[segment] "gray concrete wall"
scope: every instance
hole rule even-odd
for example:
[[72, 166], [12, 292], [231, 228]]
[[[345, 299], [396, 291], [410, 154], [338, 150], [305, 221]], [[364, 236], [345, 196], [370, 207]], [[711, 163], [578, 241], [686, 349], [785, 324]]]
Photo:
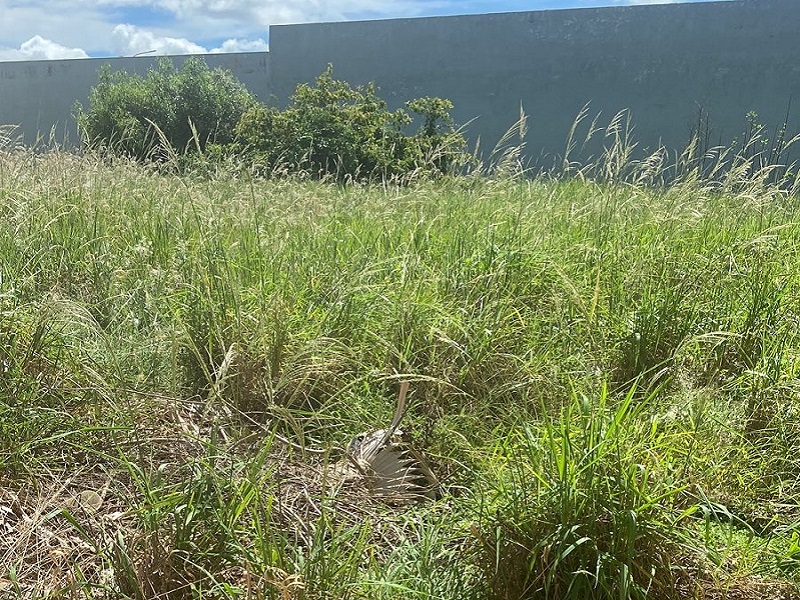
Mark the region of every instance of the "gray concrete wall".
[[[143, 74], [156, 65], [157, 57], [130, 57], [106, 59], [81, 59], [15, 62], [0, 62], [0, 123], [19, 125], [18, 133], [26, 145], [33, 145], [41, 138], [47, 143], [51, 140], [66, 146], [71, 146], [78, 142], [76, 125], [71, 113], [77, 101], [86, 106], [90, 88], [96, 84], [98, 71], [102, 65], [107, 64], [115, 71]], [[256, 95], [263, 101], [269, 100], [269, 53], [236, 53], [232, 54], [211, 54], [201, 56], [209, 66], [229, 69]], [[186, 56], [170, 57], [178, 65], [182, 64]]]
[[[790, 131], [800, 130], [800, 0], [737, 0], [722, 2], [543, 11], [470, 16], [279, 26], [270, 27], [270, 53], [203, 56], [210, 65], [227, 67], [262, 99], [285, 103], [298, 82], [310, 82], [331, 62], [336, 76], [354, 83], [376, 82], [392, 107], [425, 94], [450, 98], [457, 105], [453, 115], [460, 122], [472, 121], [467, 132], [473, 142], [480, 137], [482, 149], [491, 148], [518, 116], [521, 103], [529, 117], [528, 154], [546, 166], [563, 153], [567, 132], [580, 109], [589, 101], [591, 115], [602, 112], [605, 123], [621, 109], [629, 109], [641, 147], [684, 147], [703, 110], [711, 126], [709, 143], [728, 143], [746, 129], [745, 114], [755, 110], [765, 126], [776, 127], [783, 121], [791, 98], [796, 104], [790, 115]], [[84, 102], [101, 63], [130, 72], [145, 72], [153, 63], [154, 57], [0, 63], [0, 123], [20, 123], [27, 143], [53, 129], [57, 140], [74, 138], [75, 125], [70, 115], [75, 102]]]
[[569, 128], [581, 108], [590, 101], [592, 115], [602, 111], [606, 122], [618, 111], [629, 108], [641, 146], [654, 147], [662, 143], [674, 148], [686, 144], [701, 108], [709, 113], [712, 143], [726, 143], [745, 130], [747, 111], [757, 111], [765, 125], [773, 126], [783, 121], [790, 98], [798, 100], [791, 121], [796, 125], [800, 116], [800, 3], [796, 0], [742, 0], [726, 2], [561, 10], [454, 17], [271, 27], [270, 39], [273, 62], [271, 90], [279, 98], [286, 98], [296, 83], [312, 79], [331, 62], [335, 76], [356, 83], [375, 81], [393, 105], [421, 95], [443, 96], [455, 101], [455, 118], [462, 123], [475, 118], [469, 130], [473, 139], [481, 135], [483, 148], [491, 147], [517, 118], [521, 102], [529, 118], [528, 153], [533, 156], [562, 154]]

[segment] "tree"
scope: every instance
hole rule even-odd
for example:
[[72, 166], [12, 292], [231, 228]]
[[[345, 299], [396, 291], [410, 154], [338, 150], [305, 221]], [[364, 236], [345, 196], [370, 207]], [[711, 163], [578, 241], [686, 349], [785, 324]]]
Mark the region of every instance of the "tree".
[[182, 153], [205, 148], [207, 144], [227, 144], [233, 141], [235, 125], [246, 111], [256, 105], [255, 97], [228, 71], [221, 69], [210, 69], [202, 59], [191, 57], [179, 69], [168, 59], [161, 60], [144, 76], [113, 71], [106, 65], [99, 71], [98, 84], [90, 90], [89, 107], [85, 112], [81, 105], [76, 106], [76, 117], [85, 143], [89, 146], [104, 146], [115, 152], [142, 160], [156, 160], [164, 156], [165, 142], [174, 152]]

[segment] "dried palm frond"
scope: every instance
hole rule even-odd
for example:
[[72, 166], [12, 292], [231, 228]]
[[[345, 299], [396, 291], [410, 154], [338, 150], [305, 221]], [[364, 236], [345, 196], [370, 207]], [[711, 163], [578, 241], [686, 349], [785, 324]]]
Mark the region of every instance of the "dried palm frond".
[[337, 470], [342, 479], [361, 479], [373, 495], [391, 503], [406, 503], [436, 498], [439, 490], [439, 482], [431, 470], [425, 457], [411, 446], [409, 438], [398, 428], [405, 413], [407, 392], [409, 387], [408, 382], [402, 382], [400, 388], [395, 412], [390, 428], [357, 434], [347, 448], [347, 464], [340, 464]]

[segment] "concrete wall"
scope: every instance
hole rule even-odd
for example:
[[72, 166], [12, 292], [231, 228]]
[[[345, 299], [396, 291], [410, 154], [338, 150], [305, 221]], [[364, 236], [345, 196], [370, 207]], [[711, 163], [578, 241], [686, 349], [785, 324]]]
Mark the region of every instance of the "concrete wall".
[[791, 97], [797, 100], [792, 122], [797, 124], [800, 113], [800, 2], [796, 0], [744, 0], [725, 2], [543, 11], [474, 16], [271, 27], [270, 37], [273, 60], [271, 92], [284, 99], [296, 83], [313, 79], [330, 62], [336, 76], [355, 83], [375, 81], [394, 106], [411, 97], [433, 94], [454, 100], [458, 122], [475, 119], [470, 129], [473, 138], [481, 135], [483, 148], [491, 147], [518, 117], [521, 102], [529, 118], [528, 153], [534, 157], [562, 153], [569, 128], [581, 108], [590, 101], [592, 114], [602, 111], [606, 123], [616, 112], [629, 107], [641, 145], [683, 147], [697, 123], [700, 108], [709, 113], [712, 143], [727, 142], [745, 130], [747, 111], [756, 110], [766, 126], [782, 123]]
[[[581, 108], [590, 101], [592, 115], [602, 111], [605, 122], [622, 109], [630, 110], [642, 148], [665, 144], [675, 149], [683, 147], [697, 123], [701, 109], [709, 115], [711, 143], [728, 143], [746, 129], [745, 114], [755, 110], [764, 124], [773, 128], [783, 121], [791, 98], [797, 106], [790, 114], [790, 130], [797, 131], [800, 112], [800, 2], [796, 0], [739, 0], [722, 2], [543, 11], [470, 16], [281, 26], [270, 27], [270, 53], [204, 56], [211, 65], [229, 67], [258, 97], [285, 103], [297, 83], [311, 81], [331, 62], [335, 76], [356, 83], [375, 81], [392, 106], [401, 106], [405, 100], [429, 94], [453, 99], [457, 122], [473, 120], [468, 130], [472, 141], [480, 137], [484, 149], [492, 147], [518, 116], [521, 103], [530, 119], [528, 154], [546, 164], [563, 152], [567, 131]], [[138, 58], [0, 63], [0, 122], [21, 123], [27, 142], [56, 126], [57, 137], [75, 134], [70, 112], [76, 101], [84, 102], [101, 64], [139, 73], [148, 70], [155, 58]]]
[[[40, 137], [49, 143], [51, 135], [55, 142], [68, 146], [74, 145], [78, 141], [76, 125], [71, 115], [76, 101], [86, 106], [90, 88], [96, 84], [98, 69], [105, 64], [110, 65], [113, 70], [144, 74], [155, 65], [157, 59], [153, 57], [133, 57], [105, 59], [80, 59], [18, 62], [0, 62], [0, 123], [19, 125], [18, 133], [26, 144], [33, 145]], [[238, 53], [234, 54], [211, 54], [202, 56], [209, 66], [230, 69], [255, 94], [264, 101], [269, 100], [269, 53]], [[176, 64], [181, 64], [187, 57], [172, 57]]]

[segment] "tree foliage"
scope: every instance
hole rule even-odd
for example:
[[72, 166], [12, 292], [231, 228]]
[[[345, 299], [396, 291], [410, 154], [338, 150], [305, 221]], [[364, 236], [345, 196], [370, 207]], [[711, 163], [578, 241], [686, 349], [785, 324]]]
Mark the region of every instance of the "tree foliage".
[[453, 106], [449, 100], [434, 98], [421, 98], [407, 103], [407, 109], [423, 118], [423, 126], [411, 136], [405, 132], [414, 120], [406, 109], [389, 110], [386, 102], [379, 97], [374, 83], [354, 87], [343, 81], [335, 79], [330, 66], [317, 79], [314, 85], [298, 84], [286, 110], [261, 105], [251, 108], [242, 118], [235, 130], [237, 147], [245, 155], [271, 172], [303, 172], [316, 177], [332, 176], [339, 180], [348, 179], [388, 178], [417, 172], [438, 173], [452, 169], [464, 155], [465, 139], [455, 128], [449, 113]]
[[140, 159], [157, 158], [165, 143], [178, 153], [205, 148], [207, 144], [227, 144], [233, 141], [233, 129], [244, 113], [256, 104], [254, 96], [229, 72], [222, 69], [211, 69], [200, 59], [192, 57], [186, 60], [180, 69], [167, 59], [162, 60], [144, 76], [113, 71], [106, 65], [99, 72], [98, 84], [90, 90], [88, 110], [77, 105], [76, 117], [85, 142], [90, 145], [105, 145], [117, 153]]
[[355, 87], [334, 77], [330, 66], [311, 84], [299, 84], [285, 109], [261, 104], [227, 71], [209, 68], [201, 59], [189, 58], [179, 70], [166, 58], [144, 76], [101, 68], [98, 83], [90, 92], [88, 109], [78, 106], [75, 114], [87, 145], [107, 148], [116, 153], [142, 160], [160, 160], [171, 155], [180, 157], [179, 165], [198, 167], [228, 157], [263, 174], [298, 173], [320, 178], [332, 177], [338, 181], [384, 179], [451, 172], [464, 162], [466, 142], [451, 118], [452, 102], [439, 98], [419, 98], [407, 102], [405, 108], [390, 110], [373, 83]]

